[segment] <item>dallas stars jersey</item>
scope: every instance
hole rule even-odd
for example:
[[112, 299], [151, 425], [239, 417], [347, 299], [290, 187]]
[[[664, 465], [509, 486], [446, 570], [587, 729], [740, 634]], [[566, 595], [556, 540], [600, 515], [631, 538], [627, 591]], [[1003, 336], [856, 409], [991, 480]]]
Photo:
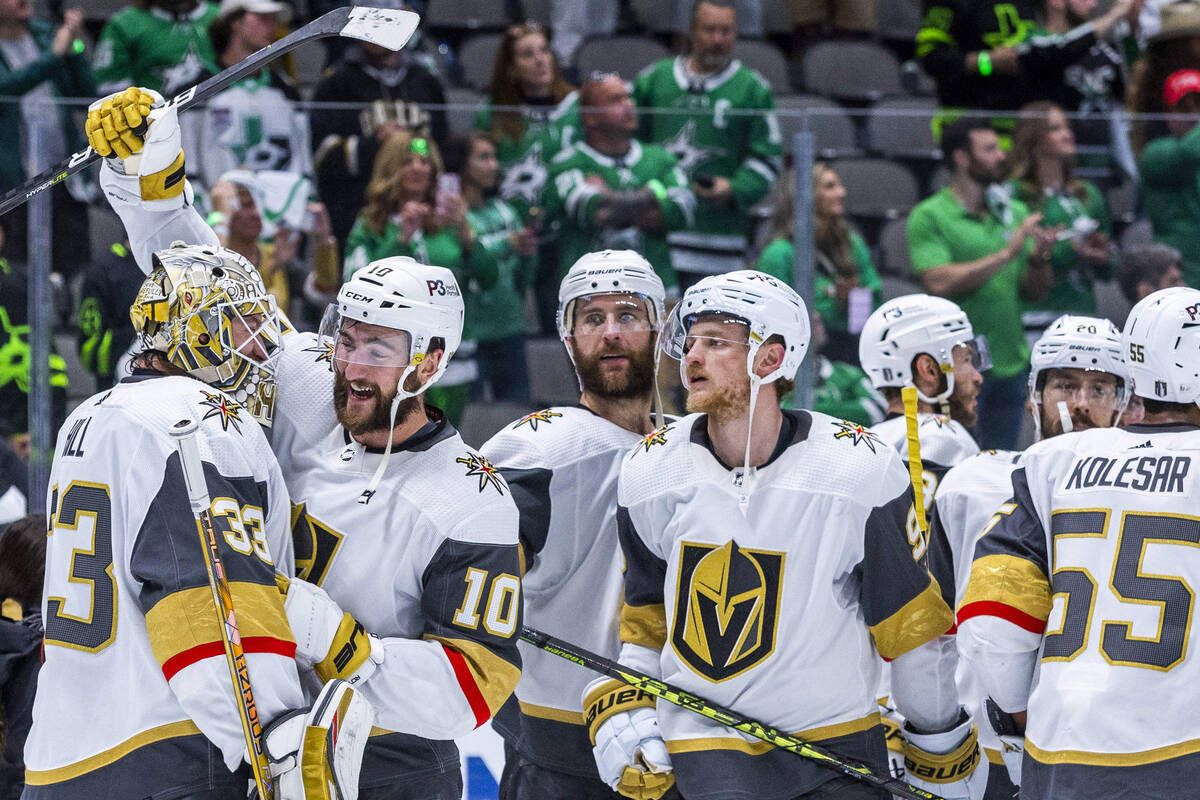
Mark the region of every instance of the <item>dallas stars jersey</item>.
[[[622, 567], [616, 533], [616, 489], [621, 460], [640, 437], [581, 407], [555, 407], [528, 415], [495, 435], [482, 449], [507, 479], [521, 514], [521, 540], [529, 567], [523, 579], [526, 624], [614, 660], [619, 656], [618, 611], [621, 603]], [[595, 676], [591, 672], [532, 646], [522, 645], [522, 678], [516, 690], [520, 711], [509, 704], [494, 725], [511, 745], [531, 761], [551, 770], [599, 778], [580, 702], [585, 687]]]
[[[666, 232], [690, 226], [694, 219], [696, 199], [674, 157], [660, 147], [644, 145], [633, 139], [626, 155], [620, 158], [601, 154], [583, 141], [557, 155], [552, 162], [544, 201], [548, 217], [561, 220], [560, 273], [564, 275], [579, 257], [589, 252], [608, 249], [631, 249], [645, 256], [667, 288], [678, 287], [678, 278], [672, 264], [672, 253], [666, 238]], [[652, 187], [662, 216], [662, 229], [648, 232], [635, 226], [625, 228], [599, 227], [595, 223], [596, 214], [604, 195], [603, 191], [586, 180], [594, 175], [600, 177], [611, 191], [629, 191]]]
[[113, 16], [101, 31], [93, 64], [95, 79], [102, 95], [122, 90], [130, 85], [150, 88], [168, 97], [200, 81], [204, 69], [215, 70], [216, 61], [207, 30], [219, 12], [217, 4], [201, 1], [193, 11], [176, 16], [157, 7], [140, 8], [135, 5], [128, 6]]
[[[909, 535], [914, 496], [897, 453], [863, 427], [813, 412], [785, 411], [779, 442], [770, 460], [757, 470], [745, 516], [738, 511], [738, 470], [727, 469], [714, 455], [703, 415], [689, 415], [644, 438], [625, 459], [619, 481], [618, 534], [627, 565], [621, 622], [622, 658], [694, 693], [881, 769], [885, 749], [874, 692], [879, 678], [879, 654], [894, 659], [940, 637], [953, 620], [937, 585], [913, 555], [921, 537]], [[828, 771], [678, 707], [659, 703], [659, 721], [683, 796], [791, 798], [833, 778]], [[926, 648], [935, 674], [920, 676], [928, 690], [905, 709], [939, 726], [954, 718], [953, 656], [935, 647]], [[907, 675], [914, 662], [903, 658], [893, 666]]]
[[284, 171], [311, 176], [310, 141], [307, 117], [295, 107], [300, 97], [294, 86], [271, 70], [265, 69], [258, 74], [235, 84], [212, 99], [199, 117], [198, 139], [194, 147], [184, 148], [189, 156], [196, 154], [195, 169], [189, 168], [189, 173], [198, 176], [206, 187], [211, 187], [224, 173], [237, 168]]
[[369, 788], [461, 769], [453, 739], [469, 732], [489, 719], [507, 699], [518, 681], [520, 661], [515, 642], [521, 615], [518, 514], [505, 481], [486, 459], [470, 449], [447, 422], [432, 422], [392, 452], [383, 480], [368, 503], [357, 503], [383, 456], [352, 441], [334, 417], [330, 346], [311, 333], [289, 336], [279, 370], [279, 398], [271, 437], [290, 489], [299, 576], [323, 588], [370, 632], [383, 638], [386, 659], [359, 687], [376, 710], [376, 729], [363, 759], [360, 787]]
[[25, 747], [27, 797], [82, 800], [100, 797], [178, 796], [178, 790], [247, 785], [228, 771], [241, 763], [246, 749], [195, 519], [190, 509], [179, 457], [168, 429], [184, 417], [199, 421], [197, 434], [222, 560], [228, 577], [260, 718], [266, 724], [282, 712], [304, 704], [294, 659], [295, 647], [274, 578], [275, 571], [291, 575], [293, 559], [288, 523], [288, 497], [280, 471], [260, 427], [230, 398], [189, 377], [137, 373], [109, 391], [91, 397], [76, 409], [59, 431], [48, 496], [48, 534], [44, 600], [45, 644], [31, 731]]
[[658, 61], [641, 72], [634, 83], [633, 101], [641, 109], [639, 139], [661, 145], [676, 157], [689, 183], [701, 177], [726, 177], [732, 182], [733, 196], [728, 204], [718, 205], [700, 199], [693, 224], [670, 235], [677, 270], [714, 275], [743, 267], [750, 208], [767, 196], [780, 169], [781, 139], [771, 87], [760, 74], [734, 59], [723, 71], [711, 76], [695, 76], [686, 68], [686, 56]]
[[572, 91], [554, 106], [523, 106], [521, 110], [525, 128], [524, 134], [518, 139], [493, 133], [493, 109], [490, 101], [486, 101], [475, 117], [474, 128], [492, 133], [497, 145], [497, 155], [503, 171], [500, 187], [500, 196], [519, 209], [524, 217], [528, 217], [531, 209], [541, 206], [543, 190], [546, 184], [548, 164], [560, 152], [573, 144], [582, 134], [582, 130], [577, 91]]
[[1191, 587], [1200, 585], [1200, 517], [1195, 516], [1200, 488], [1200, 429], [1187, 425], [1135, 425], [1125, 429], [1096, 429], [1063, 435], [1036, 444], [1024, 453], [1012, 479], [1013, 499], [1001, 507], [977, 545], [969, 584], [959, 609], [959, 642], [980, 666], [988, 692], [1005, 711], [1028, 710], [1021, 797], [1064, 800], [1105, 797], [1180, 797], [1191, 793], [1200, 779], [1200, 722], [1191, 699], [1200, 674], [1195, 644], [1200, 637]]

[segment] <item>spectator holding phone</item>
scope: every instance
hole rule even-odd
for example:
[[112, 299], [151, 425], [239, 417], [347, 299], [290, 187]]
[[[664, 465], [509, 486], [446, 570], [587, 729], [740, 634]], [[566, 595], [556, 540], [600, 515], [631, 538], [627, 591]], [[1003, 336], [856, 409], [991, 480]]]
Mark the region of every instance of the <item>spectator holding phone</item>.
[[1093, 284], [1096, 279], [1107, 280], [1112, 276], [1116, 251], [1111, 240], [1112, 228], [1111, 216], [1104, 196], [1094, 184], [1075, 177], [1076, 157], [1075, 137], [1062, 108], [1050, 102], [1034, 102], [1023, 107], [1015, 132], [1013, 150], [1009, 157], [1009, 181], [1015, 197], [1033, 212], [1041, 214], [1043, 227], [1062, 227], [1050, 256], [1053, 281], [1045, 298], [1038, 300], [1024, 299], [1022, 318], [1027, 337], [1037, 338], [1056, 319], [1064, 313], [1096, 316], [1096, 304]]
[[[436, 145], [431, 140], [398, 130], [384, 142], [375, 160], [365, 204], [347, 240], [344, 273], [346, 279], [371, 262], [391, 256], [407, 256], [426, 264], [452, 269], [460, 286], [467, 292], [488, 290], [497, 283], [498, 267], [483, 261], [467, 262], [476, 238], [467, 217], [467, 205], [453, 180], [442, 181], [442, 161]], [[443, 410], [452, 424], [458, 425], [478, 372], [475, 358], [475, 319], [468, 313], [464, 321], [463, 342], [439, 384], [428, 391], [429, 402]]]
[[528, 402], [530, 398], [525, 350], [524, 292], [532, 280], [537, 242], [536, 233], [524, 223], [516, 209], [496, 193], [501, 171], [495, 145], [485, 131], [473, 132], [453, 138], [446, 152], [446, 168], [453, 173], [443, 176], [460, 178], [462, 196], [467, 205], [467, 218], [474, 235], [474, 245], [468, 257], [471, 266], [494, 265], [498, 275], [495, 284], [486, 290], [475, 284], [468, 286], [464, 299], [467, 317], [473, 320], [479, 357], [480, 380], [475, 384], [475, 400], [480, 398], [485, 383], [490, 387], [492, 401]]

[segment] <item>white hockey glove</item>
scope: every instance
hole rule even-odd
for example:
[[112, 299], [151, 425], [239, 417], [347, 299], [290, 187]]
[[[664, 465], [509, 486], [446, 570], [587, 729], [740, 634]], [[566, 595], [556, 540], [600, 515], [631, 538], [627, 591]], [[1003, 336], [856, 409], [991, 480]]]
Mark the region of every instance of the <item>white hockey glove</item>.
[[384, 660], [384, 648], [379, 638], [368, 634], [353, 616], [343, 611], [323, 589], [298, 578], [289, 580], [277, 574], [277, 582], [286, 595], [284, 605], [290, 626], [297, 643], [296, 660], [304, 666], [311, 666], [322, 680], [327, 681], [339, 678], [355, 684], [367, 679]]
[[1024, 753], [1025, 737], [1011, 714], [1005, 712], [989, 697], [986, 701], [986, 709], [989, 723], [999, 738], [1002, 746], [1002, 756], [1011, 782], [1019, 788], [1021, 781], [1021, 769]]
[[583, 703], [595, 759], [601, 779], [621, 795], [638, 800], [657, 800], [675, 783], [671, 760], [659, 730], [654, 698], [645, 692], [615, 679], [601, 678], [589, 684], [584, 690]]
[[152, 210], [169, 210], [191, 202], [192, 196], [187, 183], [177, 109], [166, 106], [161, 95], [154, 91], [130, 86], [124, 91], [110, 95], [91, 104], [85, 125], [89, 143], [96, 152], [105, 157], [101, 171], [101, 185], [105, 192], [118, 201], [129, 205], [144, 204]]
[[948, 730], [936, 733], [918, 733], [906, 721], [903, 726], [906, 778], [909, 783], [950, 800], [982, 800], [988, 780], [988, 764], [978, 743], [978, 730], [965, 710], [960, 712], [960, 721]]
[[887, 751], [889, 771], [892, 777], [902, 780], [905, 780], [904, 751], [905, 740], [901, 728], [904, 722], [904, 717], [896, 709], [880, 704], [881, 723], [884, 727], [885, 741]]
[[374, 720], [374, 712], [369, 702], [346, 681], [336, 680], [325, 684], [311, 708], [292, 711], [274, 720], [263, 732], [263, 743], [275, 785], [274, 800], [357, 800], [361, 762]]

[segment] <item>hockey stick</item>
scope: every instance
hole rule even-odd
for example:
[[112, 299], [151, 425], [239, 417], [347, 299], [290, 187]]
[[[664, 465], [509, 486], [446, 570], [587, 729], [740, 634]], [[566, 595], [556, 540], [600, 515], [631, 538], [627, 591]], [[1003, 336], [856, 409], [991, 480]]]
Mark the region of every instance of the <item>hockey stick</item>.
[[197, 423], [189, 418], [174, 424], [170, 432], [178, 450], [190, 507], [197, 523], [208, 580], [217, 614], [226, 660], [235, 689], [238, 710], [258, 796], [262, 800], [270, 799], [272, 783], [265, 753], [262, 746], [262, 725], [257, 710], [226, 573], [218, 551], [218, 541], [211, 514], [209, 496], [195, 435]]
[[[237, 64], [202, 82], [179, 93], [167, 104], [183, 110], [209, 99], [238, 81], [257, 72], [274, 60], [301, 45], [314, 40], [337, 35], [359, 39], [392, 50], [400, 50], [414, 33], [420, 21], [419, 15], [409, 11], [348, 6], [333, 10], [251, 55]], [[89, 146], [0, 197], [0, 216], [20, 206], [36, 195], [78, 172], [101, 157]]]
[[807, 759], [854, 779], [886, 790], [896, 797], [924, 800], [945, 800], [939, 796], [895, 778], [879, 775], [864, 765], [841, 757], [817, 745], [812, 744], [659, 680], [527, 626], [522, 626], [520, 638], [547, 652], [626, 683], [659, 698]]

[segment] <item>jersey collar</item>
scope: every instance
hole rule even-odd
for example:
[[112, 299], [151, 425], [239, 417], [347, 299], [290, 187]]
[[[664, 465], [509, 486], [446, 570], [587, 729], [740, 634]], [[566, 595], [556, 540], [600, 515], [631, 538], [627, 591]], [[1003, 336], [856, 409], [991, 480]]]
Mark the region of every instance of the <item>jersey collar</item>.
[[[440, 409], [426, 404], [425, 410], [428, 421], [417, 432], [400, 444], [393, 446], [392, 453], [404, 451], [413, 452], [422, 452], [430, 449], [436, 444], [455, 435], [455, 429], [445, 418], [444, 414]], [[362, 447], [363, 452], [380, 455], [384, 454], [385, 448], [369, 447]], [[355, 443], [348, 431], [343, 427], [343, 435], [346, 446]]]
[[148, 10], [150, 14], [160, 19], [174, 23], [189, 22], [195, 22], [201, 20], [206, 14], [208, 7], [207, 2], [199, 2], [196, 7], [189, 12], [178, 14], [170, 12], [156, 6], [151, 6]]
[[1124, 430], [1131, 433], [1152, 433], [1185, 432], [1200, 430], [1200, 427], [1187, 423], [1138, 423], [1127, 426]]
[[[760, 470], [772, 464], [791, 446], [805, 440], [810, 432], [812, 421], [811, 415], [807, 411], [782, 409], [783, 419], [777, 443], [768, 460], [756, 469]], [[701, 414], [695, 422], [690, 435], [690, 441], [707, 449], [726, 471], [740, 468], [727, 465], [717, 455], [707, 431], [707, 414]]]
[[688, 56], [682, 55], [676, 57], [673, 67], [673, 74], [679, 88], [683, 91], [688, 92], [694, 89], [702, 93], [714, 91], [731, 79], [741, 66], [740, 60], [736, 58], [732, 59], [729, 65], [722, 71], [713, 75], [693, 75], [686, 65]]
[[603, 154], [590, 147], [585, 141], [581, 141], [576, 144], [578, 148], [592, 159], [601, 165], [610, 168], [631, 168], [639, 162], [643, 152], [641, 144], [635, 139], [631, 139], [630, 148], [625, 156], [618, 158]]

